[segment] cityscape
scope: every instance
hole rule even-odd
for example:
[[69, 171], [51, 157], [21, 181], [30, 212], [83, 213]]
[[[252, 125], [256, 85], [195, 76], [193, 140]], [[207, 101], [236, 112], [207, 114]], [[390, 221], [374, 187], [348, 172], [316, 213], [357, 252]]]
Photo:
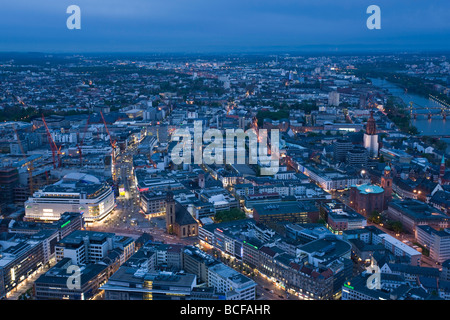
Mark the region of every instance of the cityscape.
[[[275, 51], [271, 52], [170, 53], [30, 52], [0, 51], [0, 300], [146, 300], [209, 301], [255, 301], [262, 304], [253, 314], [269, 312], [268, 301], [329, 300], [450, 300], [450, 123], [450, 55], [448, 51], [336, 52]], [[213, 309], [182, 309], [182, 314], [213, 313]], [[251, 312], [241, 304], [240, 314]]]

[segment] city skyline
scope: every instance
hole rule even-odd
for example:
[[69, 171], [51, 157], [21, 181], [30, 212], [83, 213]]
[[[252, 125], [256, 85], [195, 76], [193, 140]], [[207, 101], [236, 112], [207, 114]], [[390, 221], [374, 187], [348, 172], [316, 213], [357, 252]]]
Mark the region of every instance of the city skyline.
[[0, 300], [51, 300], [158, 301], [154, 312], [204, 316], [241, 315], [280, 315], [288, 310], [273, 301], [326, 300], [410, 300], [415, 301], [450, 300], [450, 122], [450, 1], [364, 0], [257, 0], [237, 1], [128, 0], [94, 1], [19, 0], [2, 4], [0, 15]]

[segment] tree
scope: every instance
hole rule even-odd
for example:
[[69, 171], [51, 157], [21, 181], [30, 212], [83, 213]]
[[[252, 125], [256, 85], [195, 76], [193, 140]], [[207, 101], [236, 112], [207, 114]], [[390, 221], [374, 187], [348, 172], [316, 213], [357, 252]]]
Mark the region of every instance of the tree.
[[403, 231], [403, 226], [401, 222], [399, 221], [388, 221], [386, 227], [387, 225], [387, 228], [397, 233], [399, 233]]
[[275, 112], [267, 111], [258, 111], [257, 116], [256, 114], [257, 122], [259, 127], [262, 127], [264, 119], [279, 120], [283, 119], [284, 118], [289, 118], [289, 111], [287, 110], [280, 110]]
[[376, 224], [380, 224], [382, 220], [381, 214], [377, 211], [375, 210], [370, 214], [369, 218], [369, 222], [370, 220], [371, 222]]
[[234, 208], [228, 211], [221, 211], [217, 212], [214, 218], [215, 221], [219, 223], [237, 220], [245, 219], [246, 217], [245, 213], [238, 209]]
[[397, 221], [396, 221], [392, 223], [392, 227], [395, 232], [398, 233], [402, 232], [403, 230], [403, 226], [401, 222]]

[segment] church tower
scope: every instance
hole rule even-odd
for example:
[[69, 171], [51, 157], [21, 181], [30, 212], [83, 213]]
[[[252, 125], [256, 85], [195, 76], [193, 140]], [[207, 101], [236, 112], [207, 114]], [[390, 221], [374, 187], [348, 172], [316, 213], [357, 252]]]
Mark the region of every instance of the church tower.
[[445, 158], [443, 154], [440, 166], [439, 177], [439, 184], [441, 184], [444, 182], [442, 181], [445, 174]]
[[392, 199], [392, 180], [393, 180], [390, 166], [385, 166], [383, 174], [381, 178], [381, 186], [384, 190], [384, 208], [387, 209], [388, 204]]
[[374, 112], [372, 110], [370, 113], [370, 117], [367, 122], [366, 127], [366, 132], [364, 135], [364, 146], [369, 152], [369, 156], [373, 158], [378, 157], [378, 151], [379, 147], [378, 140], [378, 136], [376, 132], [376, 125], [375, 120], [373, 117]]
[[169, 234], [173, 234], [176, 214], [175, 209], [175, 201], [173, 197], [173, 193], [169, 190], [167, 193], [166, 198], [166, 216], [165, 214], [166, 222], [166, 230]]

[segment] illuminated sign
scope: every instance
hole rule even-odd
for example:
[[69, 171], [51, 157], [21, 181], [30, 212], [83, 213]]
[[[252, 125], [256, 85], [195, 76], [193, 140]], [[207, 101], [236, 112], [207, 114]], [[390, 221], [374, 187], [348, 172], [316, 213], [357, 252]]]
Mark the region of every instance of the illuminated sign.
[[61, 226], [60, 228], [62, 228], [69, 224], [71, 221], [70, 220], [66, 222], [62, 225]]
[[344, 287], [346, 287], [353, 290], [355, 288], [353, 287], [348, 284], [344, 284]]
[[246, 241], [243, 242], [250, 246], [256, 249], [257, 249], [259, 248], [251, 244], [246, 242]]

